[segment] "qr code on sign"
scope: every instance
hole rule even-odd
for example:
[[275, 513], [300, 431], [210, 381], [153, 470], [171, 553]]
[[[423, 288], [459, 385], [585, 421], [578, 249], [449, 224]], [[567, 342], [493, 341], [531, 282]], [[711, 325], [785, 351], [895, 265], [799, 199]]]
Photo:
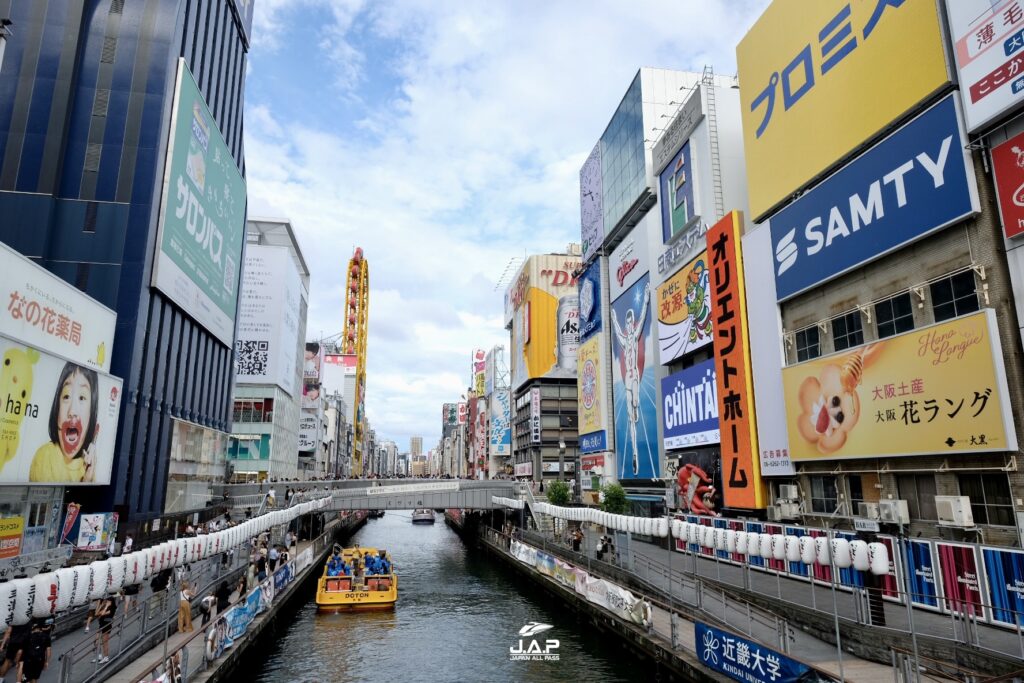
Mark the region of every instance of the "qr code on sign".
[[256, 341], [236, 340], [236, 374], [241, 375], [266, 375], [268, 358], [269, 343], [265, 341]]

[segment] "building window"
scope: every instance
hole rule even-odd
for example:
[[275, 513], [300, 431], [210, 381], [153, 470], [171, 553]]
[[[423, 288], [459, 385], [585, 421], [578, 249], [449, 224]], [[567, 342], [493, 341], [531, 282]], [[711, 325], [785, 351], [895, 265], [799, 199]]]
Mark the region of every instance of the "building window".
[[795, 334], [797, 357], [797, 363], [815, 358], [821, 355], [819, 333], [819, 328], [815, 325], [796, 332]]
[[897, 484], [900, 499], [908, 501], [908, 511], [912, 519], [927, 520], [937, 520], [937, 515], [935, 503], [936, 487], [934, 475], [930, 474], [902, 474], [897, 476]]
[[979, 310], [979, 306], [973, 270], [968, 270], [930, 284], [930, 291], [935, 321], [940, 322]]
[[906, 292], [875, 304], [875, 313], [878, 338], [884, 338], [912, 330], [914, 326], [913, 314], [910, 293]]
[[976, 474], [959, 474], [958, 479], [961, 495], [970, 497], [973, 516], [976, 524], [1007, 526], [1014, 526], [1014, 517], [1008, 478], [1004, 473], [980, 473]]
[[810, 477], [811, 489], [811, 506], [813, 512], [829, 514], [835, 513], [838, 507], [838, 500], [836, 478], [833, 476], [826, 476], [816, 475]]
[[863, 344], [863, 332], [860, 310], [836, 317], [831, 320], [832, 333], [835, 352]]

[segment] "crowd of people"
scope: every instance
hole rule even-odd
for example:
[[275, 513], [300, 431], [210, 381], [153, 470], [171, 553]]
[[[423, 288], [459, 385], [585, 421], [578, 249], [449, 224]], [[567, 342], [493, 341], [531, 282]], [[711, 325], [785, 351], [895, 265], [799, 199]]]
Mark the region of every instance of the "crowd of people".
[[52, 653], [52, 634], [54, 626], [54, 618], [36, 619], [27, 624], [8, 627], [0, 641], [0, 649], [4, 654], [4, 659], [0, 667], [0, 683], [4, 682], [9, 671], [14, 667], [16, 681], [27, 681], [35, 683], [48, 667]]
[[328, 577], [345, 576], [354, 576], [358, 579], [364, 576], [371, 576], [390, 575], [392, 567], [385, 551], [380, 549], [376, 556], [367, 551], [362, 558], [354, 557], [351, 563], [347, 562], [340, 554], [340, 550], [336, 548], [327, 563], [327, 573]]

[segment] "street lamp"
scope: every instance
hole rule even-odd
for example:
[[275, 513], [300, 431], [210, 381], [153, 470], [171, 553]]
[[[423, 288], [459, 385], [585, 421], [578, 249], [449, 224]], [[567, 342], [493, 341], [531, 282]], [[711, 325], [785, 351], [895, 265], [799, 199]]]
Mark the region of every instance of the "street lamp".
[[559, 444], [559, 480], [564, 482], [564, 457], [566, 448], [566, 444], [563, 438], [560, 437]]

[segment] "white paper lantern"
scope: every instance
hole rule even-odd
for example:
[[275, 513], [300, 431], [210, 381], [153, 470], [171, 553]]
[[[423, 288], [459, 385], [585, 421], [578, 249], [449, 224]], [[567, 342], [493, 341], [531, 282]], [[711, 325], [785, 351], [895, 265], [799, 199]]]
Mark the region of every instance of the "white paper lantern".
[[715, 549], [715, 528], [708, 526], [702, 526], [701, 529], [702, 536], [701, 545], [706, 548], [711, 549]]
[[68, 609], [71, 605], [74, 591], [75, 573], [73, 568], [66, 567], [57, 570], [56, 574], [58, 587], [56, 608], [57, 612], [62, 612]]
[[87, 565], [79, 565], [73, 568], [75, 577], [71, 602], [72, 606], [76, 607], [84, 605], [88, 603], [90, 599], [93, 572], [91, 566]]
[[748, 548], [747, 555], [750, 557], [760, 557], [760, 544], [761, 534], [758, 532], [748, 532]]
[[725, 533], [726, 529], [718, 527], [715, 527], [715, 548], [720, 551], [726, 550], [726, 537]]
[[137, 552], [133, 552], [126, 555], [126, 576], [125, 581], [126, 585], [133, 585], [141, 583], [144, 571], [142, 560], [141, 553]]
[[799, 538], [799, 544], [800, 558], [801, 562], [809, 565], [814, 563], [816, 558], [816, 552], [814, 538], [805, 535]]
[[0, 583], [0, 628], [6, 629], [11, 624], [14, 614], [14, 605], [16, 590], [16, 584], [12, 581]]
[[828, 539], [826, 536], [814, 537], [816, 563], [823, 566], [830, 566], [831, 562], [831, 554]]
[[880, 576], [889, 574], [889, 564], [888, 549], [885, 544], [878, 542], [868, 543], [869, 566], [871, 574]]
[[13, 625], [24, 625], [29, 623], [32, 619], [34, 596], [34, 583], [32, 579], [28, 578], [15, 579], [10, 583], [14, 584], [15, 595], [12, 622]]
[[733, 529], [725, 529], [725, 550], [731, 553], [735, 553], [737, 548], [737, 532]]
[[836, 537], [831, 539], [830, 548], [834, 565], [840, 569], [849, 568], [852, 564], [852, 559], [850, 551], [850, 541], [844, 538]]
[[868, 544], [862, 540], [852, 540], [850, 543], [850, 551], [854, 568], [860, 571], [868, 571], [870, 568], [870, 562], [868, 550]]
[[771, 548], [772, 558], [778, 560], [784, 560], [786, 557], [785, 536], [782, 534], [771, 534]]
[[740, 530], [735, 532], [735, 552], [744, 555], [748, 555], [748, 532], [744, 530]]
[[94, 600], [101, 599], [106, 593], [110, 578], [110, 565], [108, 561], [104, 560], [92, 562], [91, 564], [93, 572], [92, 583], [90, 590], [90, 599]]
[[657, 526], [656, 533], [660, 538], [664, 538], [668, 537], [669, 533], [669, 522], [668, 518], [662, 517], [657, 520]]
[[126, 559], [122, 556], [110, 558], [109, 562], [110, 568], [110, 575], [108, 585], [108, 593], [116, 593], [124, 586], [126, 569]]
[[688, 544], [698, 544], [700, 537], [700, 527], [696, 524], [691, 522], [687, 522], [686, 532]]
[[785, 553], [786, 559], [790, 562], [798, 562], [801, 560], [800, 545], [800, 540], [798, 537], [791, 535], [787, 535], [785, 538]]
[[34, 585], [33, 592], [32, 617], [36, 619], [43, 619], [54, 615], [56, 611], [56, 604], [58, 593], [58, 584], [55, 572], [38, 573], [32, 580]]

